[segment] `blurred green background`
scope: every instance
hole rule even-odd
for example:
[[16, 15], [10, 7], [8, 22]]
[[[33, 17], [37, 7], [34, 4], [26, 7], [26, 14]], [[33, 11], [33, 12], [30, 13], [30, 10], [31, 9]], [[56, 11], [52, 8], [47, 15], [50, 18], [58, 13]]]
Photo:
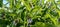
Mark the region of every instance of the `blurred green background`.
[[60, 0], [0, 0], [0, 27], [60, 27]]

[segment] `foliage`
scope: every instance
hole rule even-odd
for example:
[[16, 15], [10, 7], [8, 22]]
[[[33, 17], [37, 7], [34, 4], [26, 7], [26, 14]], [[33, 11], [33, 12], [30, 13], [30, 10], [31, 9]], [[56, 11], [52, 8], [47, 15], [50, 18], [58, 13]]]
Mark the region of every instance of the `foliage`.
[[[1, 6], [0, 11], [0, 27], [60, 27], [60, 7], [59, 9], [60, 5], [60, 1], [58, 0], [59, 1], [51, 0], [46, 0], [48, 1], [44, 0], [6, 0], [8, 5], [9, 2], [9, 7], [6, 6], [6, 4], [1, 5], [3, 6], [0, 5]], [[2, 4], [1, 2], [0, 4]]]

